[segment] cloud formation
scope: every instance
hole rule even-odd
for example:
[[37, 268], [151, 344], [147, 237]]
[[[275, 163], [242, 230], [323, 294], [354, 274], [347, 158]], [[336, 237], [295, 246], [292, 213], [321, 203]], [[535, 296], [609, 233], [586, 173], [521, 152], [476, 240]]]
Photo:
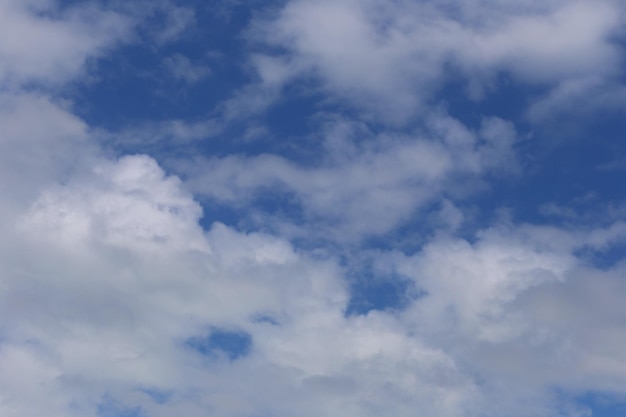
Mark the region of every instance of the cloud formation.
[[[286, 81], [296, 77], [311, 77], [319, 81], [322, 87], [334, 95], [387, 121], [402, 122], [419, 114], [437, 91], [454, 77], [461, 76], [470, 97], [479, 98], [498, 85], [498, 74], [505, 74], [525, 83], [558, 86], [563, 82], [592, 77], [612, 77], [619, 71], [621, 52], [614, 38], [619, 34], [621, 9], [615, 2], [563, 1], [506, 3], [498, 1], [473, 1], [461, 5], [457, 2], [435, 1], [418, 2], [406, 1], [291, 1], [267, 24], [260, 24], [254, 35], [271, 45], [287, 52], [283, 55], [259, 61], [259, 71], [265, 83], [278, 77]], [[267, 63], [270, 59], [274, 61], [271, 68]]]
[[88, 59], [99, 56], [128, 34], [130, 19], [118, 13], [101, 8], [95, 3], [70, 7], [62, 7], [53, 1], [41, 1], [35, 0], [19, 1], [7, 0], [0, 4], [1, 26], [0, 43], [0, 83], [5, 88], [21, 87], [26, 84], [39, 83], [46, 85], [68, 81], [77, 76]]
[[[177, 6], [165, 1], [154, 7], [174, 11], [169, 20], [150, 23], [156, 12], [97, 2], [73, 5], [34, 0], [0, 2], [0, 48], [0, 376], [0, 415], [10, 417], [216, 416], [334, 417], [429, 416], [454, 417], [583, 417], [593, 412], [579, 397], [593, 392], [623, 398], [626, 377], [623, 245], [626, 231], [621, 205], [599, 204], [604, 221], [592, 222], [553, 192], [537, 211], [569, 219], [552, 225], [543, 216], [521, 222], [504, 203], [486, 201], [487, 190], [496, 190], [494, 200], [519, 190], [513, 184], [530, 180], [528, 136], [521, 134], [528, 120], [508, 120], [494, 112], [474, 119], [445, 110], [448, 97], [436, 93], [453, 78], [465, 86], [469, 103], [498, 89], [502, 72], [521, 88], [541, 86], [543, 101], [528, 101], [524, 111], [531, 121], [568, 111], [592, 91], [591, 107], [619, 101], [622, 93], [608, 86], [619, 84], [621, 6], [614, 2], [458, 1], [291, 1], [254, 16], [235, 35], [250, 47], [240, 65], [253, 70], [248, 83], [234, 83], [231, 96], [200, 122], [158, 113], [151, 124], [138, 123], [119, 135], [72, 102], [72, 91], [90, 78], [100, 57], [116, 58], [122, 43], [153, 51], [176, 74], [190, 83], [208, 75], [185, 59], [184, 32], [199, 16], [192, 3]], [[296, 83], [303, 83], [293, 96], [325, 97], [307, 116], [308, 132], [295, 138], [256, 124]], [[359, 285], [388, 280], [401, 281], [398, 305], [376, 307], [378, 294], [366, 294], [375, 306], [364, 313], [349, 309]], [[237, 122], [247, 131], [272, 132], [280, 143], [269, 146], [257, 136], [230, 138]], [[159, 149], [165, 136], [182, 145]], [[138, 153], [126, 154], [123, 141], [132, 141]], [[233, 141], [222, 148], [201, 139]], [[404, 233], [412, 246], [394, 241]]]
[[[367, 235], [383, 233], [406, 221], [419, 209], [445, 195], [446, 186], [451, 182], [492, 173], [513, 174], [518, 169], [514, 149], [516, 134], [511, 124], [497, 118], [485, 119], [477, 132], [472, 132], [456, 120], [444, 114], [433, 114], [429, 121], [429, 131], [425, 133], [375, 135], [346, 120], [331, 121], [323, 133], [324, 152], [320, 166], [308, 167], [299, 166], [283, 158], [270, 155], [262, 155], [251, 158], [235, 156], [202, 160], [192, 165], [185, 163], [183, 168], [190, 178], [188, 182], [194, 191], [223, 203], [246, 204], [270, 188], [277, 193], [293, 194], [307, 217], [335, 230], [335, 238], [359, 239]], [[331, 232], [325, 228], [323, 233]]]

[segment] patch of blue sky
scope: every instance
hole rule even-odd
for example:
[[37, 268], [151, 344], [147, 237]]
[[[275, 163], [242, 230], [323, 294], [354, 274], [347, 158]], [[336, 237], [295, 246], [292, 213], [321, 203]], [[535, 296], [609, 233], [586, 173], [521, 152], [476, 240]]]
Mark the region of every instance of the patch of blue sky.
[[499, 117], [508, 120], [516, 120], [516, 128], [528, 128], [528, 122], [523, 118], [532, 99], [545, 94], [548, 90], [544, 87], [531, 86], [518, 83], [509, 75], [502, 72], [485, 81], [483, 87], [472, 97], [470, 90], [471, 86], [468, 79], [459, 75], [453, 76], [443, 85], [433, 99], [433, 104], [442, 106], [452, 116], [458, 119], [468, 126], [479, 126], [485, 116]]
[[162, 405], [166, 403], [172, 398], [173, 392], [171, 391], [163, 390], [155, 388], [144, 388], [139, 390], [149, 396], [151, 400], [157, 404]]
[[598, 393], [589, 393], [578, 398], [577, 399], [577, 403], [584, 407], [588, 408], [591, 412], [592, 417], [622, 417], [626, 415], [626, 398], [622, 397]]
[[[545, 222], [540, 209], [547, 203], [569, 205], [573, 202], [591, 194], [603, 202], [623, 200], [624, 195], [619, 184], [623, 178], [617, 171], [620, 166], [611, 165], [618, 155], [624, 154], [625, 149], [622, 138], [622, 133], [626, 127], [623, 111], [618, 108], [603, 110], [591, 109], [583, 115], [577, 112], [563, 113], [559, 118], [543, 124], [531, 124], [528, 118], [528, 106], [550, 92], [544, 87], [521, 84], [502, 74], [484, 93], [484, 97], [471, 101], [463, 91], [468, 85], [461, 79], [445, 87], [438, 96], [450, 115], [470, 126], [478, 126], [485, 116], [494, 116], [514, 121], [519, 137], [516, 147], [517, 154], [524, 169], [524, 176], [490, 178], [484, 192], [475, 193], [469, 200], [474, 202], [482, 212], [491, 213], [498, 208], [508, 208], [517, 221]], [[559, 219], [551, 218], [551, 222], [558, 224]]]
[[231, 205], [222, 203], [213, 199], [198, 199], [202, 205], [203, 215], [199, 222], [200, 226], [208, 231], [215, 222], [219, 222], [232, 227], [242, 228], [242, 222], [248, 210], [246, 207], [235, 208]]
[[576, 253], [578, 257], [588, 264], [596, 268], [603, 270], [608, 270], [615, 267], [620, 263], [623, 263], [626, 256], [626, 240], [622, 239], [607, 246], [602, 248], [596, 249], [583, 248]]
[[270, 314], [258, 314], [258, 315], [253, 316], [251, 321], [255, 323], [263, 323], [268, 324], [272, 326], [278, 326], [280, 325], [280, 321], [272, 315]]
[[203, 209], [203, 216], [200, 220], [200, 225], [208, 230], [214, 222], [220, 222], [240, 230], [253, 231], [274, 232], [277, 226], [270, 222], [262, 220], [258, 221], [250, 217], [251, 212], [255, 211], [282, 221], [286, 220], [296, 223], [304, 224], [306, 215], [303, 210], [302, 204], [294, 193], [284, 189], [279, 185], [272, 187], [265, 187], [255, 192], [247, 205], [234, 205], [211, 198], [199, 198]]
[[139, 406], [127, 406], [121, 403], [111, 396], [107, 394], [101, 400], [97, 407], [97, 417], [146, 417], [146, 415]]
[[[370, 273], [369, 277], [360, 277], [352, 282], [350, 289], [350, 299], [345, 314], [346, 316], [361, 315], [365, 315], [371, 311], [400, 311], [416, 298], [415, 292], [412, 288], [412, 283], [405, 279], [394, 277], [372, 276]], [[426, 296], [426, 293], [417, 296]]]
[[[591, 197], [602, 202], [605, 207], [609, 201], [622, 202], [623, 196], [619, 186], [622, 176], [613, 171], [599, 169], [602, 164], [610, 160], [613, 152], [607, 144], [602, 145], [602, 137], [594, 145], [587, 142], [570, 143], [567, 148], [558, 148], [538, 157], [539, 161], [526, 161], [529, 173], [522, 178], [506, 181], [495, 181], [491, 183], [489, 192], [481, 196], [477, 195], [477, 201], [483, 209], [493, 205], [510, 208], [518, 221], [539, 222], [546, 221], [544, 206], [548, 204], [563, 205], [575, 211], [579, 208], [577, 202]], [[549, 221], [553, 224], [559, 224], [558, 216], [551, 215]], [[597, 220], [603, 221], [602, 213], [598, 213]], [[563, 221], [572, 219], [562, 218]]]
[[217, 358], [224, 356], [231, 361], [244, 357], [249, 354], [252, 347], [252, 338], [248, 333], [237, 331], [231, 331], [220, 329], [213, 329], [206, 335], [192, 337], [186, 340], [185, 345], [189, 348], [205, 356], [213, 358]]
[[347, 276], [350, 292], [350, 298], [344, 313], [346, 317], [357, 315], [366, 315], [371, 311], [379, 311], [400, 312], [412, 302], [420, 298], [427, 296], [426, 292], [416, 287], [412, 280], [377, 262], [382, 250], [363, 250], [367, 255], [356, 262], [348, 252], [342, 256], [342, 263], [347, 272]]
[[[109, 56], [92, 63], [92, 73], [98, 82], [81, 81], [70, 91], [79, 113], [90, 125], [115, 130], [153, 121], [182, 118], [189, 121], [206, 117], [237, 88], [247, 81], [245, 40], [239, 35], [250, 19], [250, 10], [238, 6], [227, 15], [215, 14], [211, 7], [193, 7], [195, 18], [179, 37], [170, 42], [155, 46], [151, 39], [120, 46]], [[210, 74], [193, 82], [185, 82], [169, 71], [166, 64], [174, 56], [181, 56], [198, 65], [206, 66]], [[146, 28], [142, 36], [150, 38], [150, 31], [157, 30], [165, 24], [167, 10], [156, 14], [144, 24]]]

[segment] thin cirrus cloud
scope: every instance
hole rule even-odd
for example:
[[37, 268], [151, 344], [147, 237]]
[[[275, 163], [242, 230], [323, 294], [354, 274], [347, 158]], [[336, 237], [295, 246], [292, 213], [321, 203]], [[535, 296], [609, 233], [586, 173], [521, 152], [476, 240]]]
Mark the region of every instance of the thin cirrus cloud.
[[[314, 2], [295, 0], [263, 9], [255, 2], [235, 33], [223, 32], [248, 48], [238, 64], [249, 78], [237, 84], [216, 66], [209, 75], [185, 61], [192, 37], [177, 21], [203, 26], [199, 4], [182, 2], [161, 39], [153, 33], [154, 11], [115, 3], [2, 2], [2, 29], [13, 36], [0, 39], [0, 328], [0, 414], [8, 417], [241, 416], [312, 416], [575, 417], [602, 414], [586, 397], [594, 393], [619, 403], [626, 385], [623, 292], [625, 228], [618, 201], [603, 200], [603, 189], [570, 191], [568, 163], [584, 164], [587, 153], [562, 162], [559, 187], [539, 186], [517, 200], [509, 198], [529, 182], [551, 184], [550, 169], [532, 149], [533, 141], [548, 140], [526, 123], [553, 114], [570, 114], [587, 91], [594, 92], [592, 108], [619, 101], [606, 91], [619, 82], [621, 6], [612, 2], [423, 2]], [[231, 94], [201, 119], [153, 112], [149, 121], [125, 114], [130, 126], [121, 133], [75, 105], [73, 93], [91, 83], [115, 84], [97, 65], [100, 59], [124, 58], [130, 44], [171, 68], [151, 68], [158, 76], [181, 77], [209, 89], [213, 82], [232, 82]], [[501, 87], [494, 77], [504, 71], [520, 89], [540, 86], [542, 101], [527, 101], [520, 119], [509, 119], [495, 110], [475, 118], [458, 112], [438, 89], [453, 78], [467, 88], [455, 100], [486, 100]], [[386, 280], [401, 281], [395, 304], [379, 307], [380, 295], [366, 289]], [[593, 210], [606, 220], [594, 222], [571, 201], [581, 201], [593, 195]], [[521, 220], [516, 215], [534, 210], [506, 203], [545, 197], [533, 215]], [[91, 112], [116, 112], [100, 96], [91, 96]], [[350, 310], [355, 294], [369, 299], [374, 308]], [[280, 133], [299, 116], [303, 135]], [[232, 124], [261, 133], [241, 140]], [[273, 122], [272, 106], [294, 106]], [[417, 244], [405, 245], [395, 239], [402, 233]], [[160, 10], [173, 10], [171, 2], [159, 2]], [[150, 90], [145, 101], [159, 99]], [[221, 60], [236, 59], [224, 51]]]

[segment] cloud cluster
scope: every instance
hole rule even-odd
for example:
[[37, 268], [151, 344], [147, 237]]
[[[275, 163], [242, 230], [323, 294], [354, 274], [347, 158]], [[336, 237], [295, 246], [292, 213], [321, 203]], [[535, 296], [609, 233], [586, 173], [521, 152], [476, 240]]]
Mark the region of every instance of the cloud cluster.
[[[619, 259], [606, 265], [595, 265], [593, 256], [612, 251], [626, 240], [626, 227], [618, 215], [601, 225], [541, 226], [498, 220], [463, 237], [456, 232], [465, 215], [455, 204], [495, 176], [521, 175], [515, 125], [499, 118], [485, 117], [478, 128], [469, 128], [439, 109], [424, 112], [424, 124], [411, 130], [374, 128], [340, 114], [326, 120], [308, 139], [316, 144], [315, 158], [304, 163], [273, 154], [214, 156], [197, 155], [191, 160], [166, 160], [181, 176], [167, 172], [154, 157], [143, 154], [115, 155], [101, 147], [102, 136], [72, 112], [71, 104], [55, 95], [67, 82], [85, 74], [88, 62], [134, 36], [128, 18], [97, 3], [63, 7], [52, 0], [0, 1], [0, 27], [18, 38], [0, 36], [0, 335], [0, 415], [10, 417], [216, 416], [334, 417], [427, 416], [456, 417], [583, 417], [591, 414], [575, 397], [588, 392], [626, 395], [626, 319], [622, 299], [626, 263]], [[547, 83], [561, 91], [570, 82], [592, 76], [608, 80], [617, 69], [618, 51], [611, 38], [621, 19], [617, 4], [608, 2], [469, 1], [318, 1], [292, 0], [262, 29], [263, 41], [288, 49], [288, 57], [255, 57], [263, 82], [277, 88], [293, 77], [315, 76], [325, 90], [357, 102], [388, 120], [403, 120], [418, 108], [451, 71], [459, 71], [480, 91], [501, 70], [525, 83]], [[376, 249], [373, 261], [358, 266], [380, 276], [397, 276], [407, 282], [403, 306], [350, 315], [349, 267], [367, 256], [359, 246], [369, 237], [385, 236], [395, 228], [432, 222], [431, 204], [441, 206], [435, 232], [423, 237], [424, 246], [404, 253], [389, 246]], [[208, 199], [297, 228], [297, 233], [276, 227], [273, 234], [240, 230], [203, 217], [201, 202]], [[262, 200], [269, 194], [295, 200], [297, 222]], [[239, 335], [250, 344], [237, 355], [215, 341], [215, 334]], [[173, 134], [193, 138], [213, 125], [200, 123], [195, 130], [165, 123]], [[290, 237], [324, 237], [320, 247], [298, 247]], [[154, 43], [170, 42], [182, 25], [171, 23], [176, 29]], [[173, 20], [190, 21], [190, 14], [182, 11]], [[344, 260], [332, 251], [343, 247]]]
[[620, 34], [621, 6], [613, 1], [527, 1], [511, 3], [494, 0], [464, 2], [432, 0], [423, 2], [400, 1], [313, 1], [290, 1], [271, 21], [259, 24], [253, 36], [285, 53], [267, 56], [264, 60], [256, 61], [264, 83], [287, 82], [295, 78], [305, 77], [317, 80], [325, 90], [380, 119], [394, 123], [401, 123], [423, 111], [423, 105], [431, 101], [433, 94], [452, 79], [462, 76], [469, 96], [477, 99], [496, 86], [502, 74], [525, 83], [553, 87], [565, 82], [595, 78], [610, 78], [618, 73], [622, 55], [616, 39]]
[[[7, 241], [3, 241], [2, 344], [0, 359], [3, 369], [3, 414], [10, 416], [29, 416], [46, 409], [49, 415], [94, 415], [105, 394], [122, 395], [152, 389], [169, 391], [183, 399], [195, 390], [211, 392], [207, 384], [215, 384], [212, 373], [224, 363], [207, 361], [184, 344], [186, 339], [210, 332], [213, 327], [247, 330], [255, 336], [255, 328], [268, 326], [258, 319], [263, 316], [282, 322], [331, 314], [340, 317], [346, 296], [336, 267], [327, 261], [316, 261], [295, 253], [286, 242], [264, 235], [243, 235], [218, 224], [205, 233], [197, 223], [201, 210], [173, 177], [166, 177], [151, 158], [133, 155], [114, 162], [105, 160], [95, 166], [92, 173], [44, 192], [27, 212], [6, 228]], [[158, 408], [151, 397], [146, 396], [140, 403]], [[19, 374], [31, 388], [13, 382]], [[194, 373], [201, 379], [184, 381]]]
[[[525, 226], [501, 226], [482, 232], [476, 243], [446, 238], [433, 241], [419, 254], [390, 261], [428, 293], [427, 297], [413, 304], [403, 315], [416, 331], [428, 335], [428, 340], [456, 353], [455, 358], [481, 377], [483, 390], [493, 403], [484, 406], [494, 414], [528, 415], [529, 410], [518, 402], [523, 398], [534, 403], [535, 407], [562, 407], [561, 411], [542, 411], [548, 415], [577, 415], [573, 410], [567, 411], [559, 403], [555, 387], [574, 393], [594, 392], [622, 393], [625, 358], [616, 346], [623, 346], [621, 325], [614, 326], [622, 315], [617, 295], [622, 285], [623, 263], [604, 270], [597, 269], [576, 256], [578, 251], [595, 245], [591, 233], [574, 233], [556, 229]], [[496, 413], [495, 407], [505, 407]]]
[[[299, 252], [283, 239], [261, 234], [243, 234], [219, 224], [204, 232], [197, 224], [201, 209], [175, 177], [166, 176], [150, 157], [129, 155], [116, 161], [102, 160], [87, 173], [45, 191], [5, 234], [2, 244], [2, 346], [0, 352], [2, 411], [7, 416], [29, 416], [45, 410], [50, 415], [123, 415], [139, 407], [146, 415], [163, 416], [184, 412], [190, 415], [236, 416], [262, 412], [275, 415], [332, 416], [340, 412], [348, 416], [415, 415], [416, 411], [444, 416], [528, 415], [528, 402], [537, 416], [575, 416], [581, 410], [562, 411], [568, 403], [550, 389], [555, 386], [574, 392], [590, 390], [621, 392], [624, 385], [623, 322], [619, 297], [623, 264], [604, 271], [586, 264], [575, 255], [582, 248], [596, 248], [615, 240], [610, 230], [578, 231], [507, 225], [484, 231], [474, 243], [449, 236], [436, 239], [413, 255], [380, 254], [378, 269], [390, 269], [412, 281], [424, 295], [411, 299], [405, 310], [345, 316], [349, 294], [336, 259]], [[185, 342], [193, 337], [204, 337], [216, 328], [249, 334], [252, 345], [247, 355], [232, 361], [228, 355], [204, 356]], [[582, 301], [587, 307], [584, 316], [572, 323]]]
[[304, 166], [274, 155], [263, 155], [252, 157], [231, 156], [224, 158], [201, 159], [194, 163], [182, 162], [180, 168], [188, 177], [187, 182], [197, 194], [205, 196], [224, 204], [247, 204], [268, 192], [284, 194], [302, 207], [305, 222], [317, 223], [322, 233], [332, 234], [331, 239], [352, 240], [375, 234], [382, 234], [409, 220], [415, 212], [429, 203], [438, 202], [461, 177], [465, 183], [489, 174], [514, 174], [519, 168], [514, 149], [516, 133], [512, 125], [498, 118], [485, 118], [479, 131], [471, 131], [458, 121], [442, 113], [434, 113], [429, 120], [428, 131], [409, 134], [373, 134], [358, 124], [345, 120], [332, 120], [322, 132], [323, 153], [318, 164], [314, 166]]

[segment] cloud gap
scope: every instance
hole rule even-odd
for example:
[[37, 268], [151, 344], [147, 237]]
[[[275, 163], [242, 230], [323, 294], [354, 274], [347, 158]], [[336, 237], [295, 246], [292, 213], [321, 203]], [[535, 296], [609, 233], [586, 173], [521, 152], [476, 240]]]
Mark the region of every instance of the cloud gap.
[[204, 356], [211, 357], [217, 357], [224, 356], [232, 361], [242, 358], [248, 355], [252, 348], [252, 336], [246, 332], [234, 331], [230, 331], [213, 327], [207, 336], [195, 336], [190, 338], [185, 341], [185, 345], [189, 348], [199, 353]]

